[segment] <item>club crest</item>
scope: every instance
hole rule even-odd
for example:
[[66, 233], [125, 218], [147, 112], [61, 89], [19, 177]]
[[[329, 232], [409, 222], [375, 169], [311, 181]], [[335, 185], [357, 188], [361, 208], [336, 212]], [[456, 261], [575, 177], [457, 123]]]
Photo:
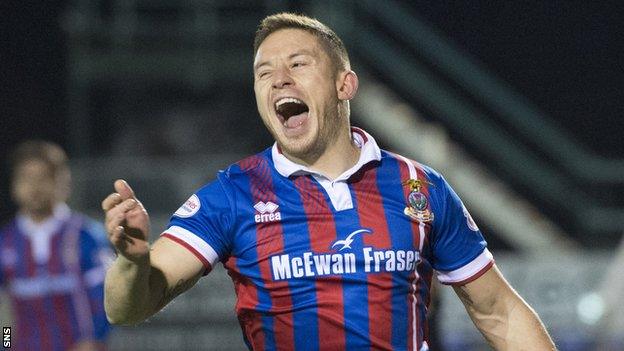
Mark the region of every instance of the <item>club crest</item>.
[[410, 179], [402, 183], [410, 187], [410, 192], [407, 199], [407, 206], [404, 210], [404, 214], [416, 221], [425, 223], [434, 221], [434, 213], [429, 208], [429, 202], [425, 194], [421, 192], [422, 183], [432, 184], [428, 182], [415, 179]]

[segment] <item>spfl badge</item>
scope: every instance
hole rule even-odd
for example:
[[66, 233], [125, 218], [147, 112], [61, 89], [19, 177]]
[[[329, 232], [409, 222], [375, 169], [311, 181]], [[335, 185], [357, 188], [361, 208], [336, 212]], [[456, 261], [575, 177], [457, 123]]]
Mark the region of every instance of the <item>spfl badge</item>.
[[[434, 213], [430, 211], [427, 197], [420, 191], [423, 184], [423, 181], [415, 179], [410, 179], [402, 183], [410, 187], [410, 192], [407, 199], [408, 205], [404, 210], [404, 214], [416, 221], [425, 223], [434, 221]], [[430, 183], [425, 181], [425, 183], [432, 184]]]

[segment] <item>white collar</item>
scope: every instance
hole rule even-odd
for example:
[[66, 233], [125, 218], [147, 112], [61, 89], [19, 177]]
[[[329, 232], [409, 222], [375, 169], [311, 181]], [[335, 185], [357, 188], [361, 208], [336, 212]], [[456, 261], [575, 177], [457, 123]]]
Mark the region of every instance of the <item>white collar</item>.
[[[362, 168], [363, 166], [372, 161], [377, 161], [381, 160], [381, 152], [374, 138], [362, 129], [355, 127], [351, 127], [352, 135], [354, 141], [361, 150], [358, 162], [352, 167], [338, 177], [333, 181], [345, 180]], [[323, 175], [304, 166], [294, 162], [285, 157], [280, 151], [276, 143], [274, 143], [271, 153], [276, 170], [284, 177], [289, 177], [294, 174], [306, 174]]]
[[24, 214], [17, 214], [17, 223], [20, 229], [26, 236], [31, 237], [34, 235], [42, 233], [52, 233], [56, 231], [64, 221], [70, 217], [71, 212], [68, 206], [64, 203], [57, 203], [54, 208], [52, 215], [41, 222], [36, 222], [30, 217]]

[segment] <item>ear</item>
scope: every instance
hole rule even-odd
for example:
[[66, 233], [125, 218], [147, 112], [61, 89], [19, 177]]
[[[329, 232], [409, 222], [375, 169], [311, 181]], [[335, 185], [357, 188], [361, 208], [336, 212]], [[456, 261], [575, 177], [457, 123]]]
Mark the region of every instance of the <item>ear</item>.
[[336, 82], [336, 86], [338, 95], [337, 95], [340, 100], [350, 100], [356, 95], [359, 83], [357, 75], [354, 71], [349, 70], [339, 73], [338, 78]]

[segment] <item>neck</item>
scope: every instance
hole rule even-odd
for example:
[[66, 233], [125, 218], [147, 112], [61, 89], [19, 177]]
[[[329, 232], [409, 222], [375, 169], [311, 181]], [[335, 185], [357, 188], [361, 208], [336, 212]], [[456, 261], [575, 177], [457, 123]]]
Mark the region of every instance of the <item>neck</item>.
[[40, 223], [53, 216], [54, 210], [53, 212], [53, 208], [48, 208], [50, 209], [32, 210], [26, 210], [22, 211], [23, 214], [28, 217], [34, 222], [36, 223]]
[[312, 170], [321, 174], [327, 177], [331, 180], [335, 179], [356, 164], [360, 155], [360, 150], [355, 144], [352, 139], [350, 128], [341, 128], [343, 132], [339, 132], [334, 142], [327, 145], [317, 155], [301, 158], [284, 153], [284, 155], [292, 161], [305, 166]]

